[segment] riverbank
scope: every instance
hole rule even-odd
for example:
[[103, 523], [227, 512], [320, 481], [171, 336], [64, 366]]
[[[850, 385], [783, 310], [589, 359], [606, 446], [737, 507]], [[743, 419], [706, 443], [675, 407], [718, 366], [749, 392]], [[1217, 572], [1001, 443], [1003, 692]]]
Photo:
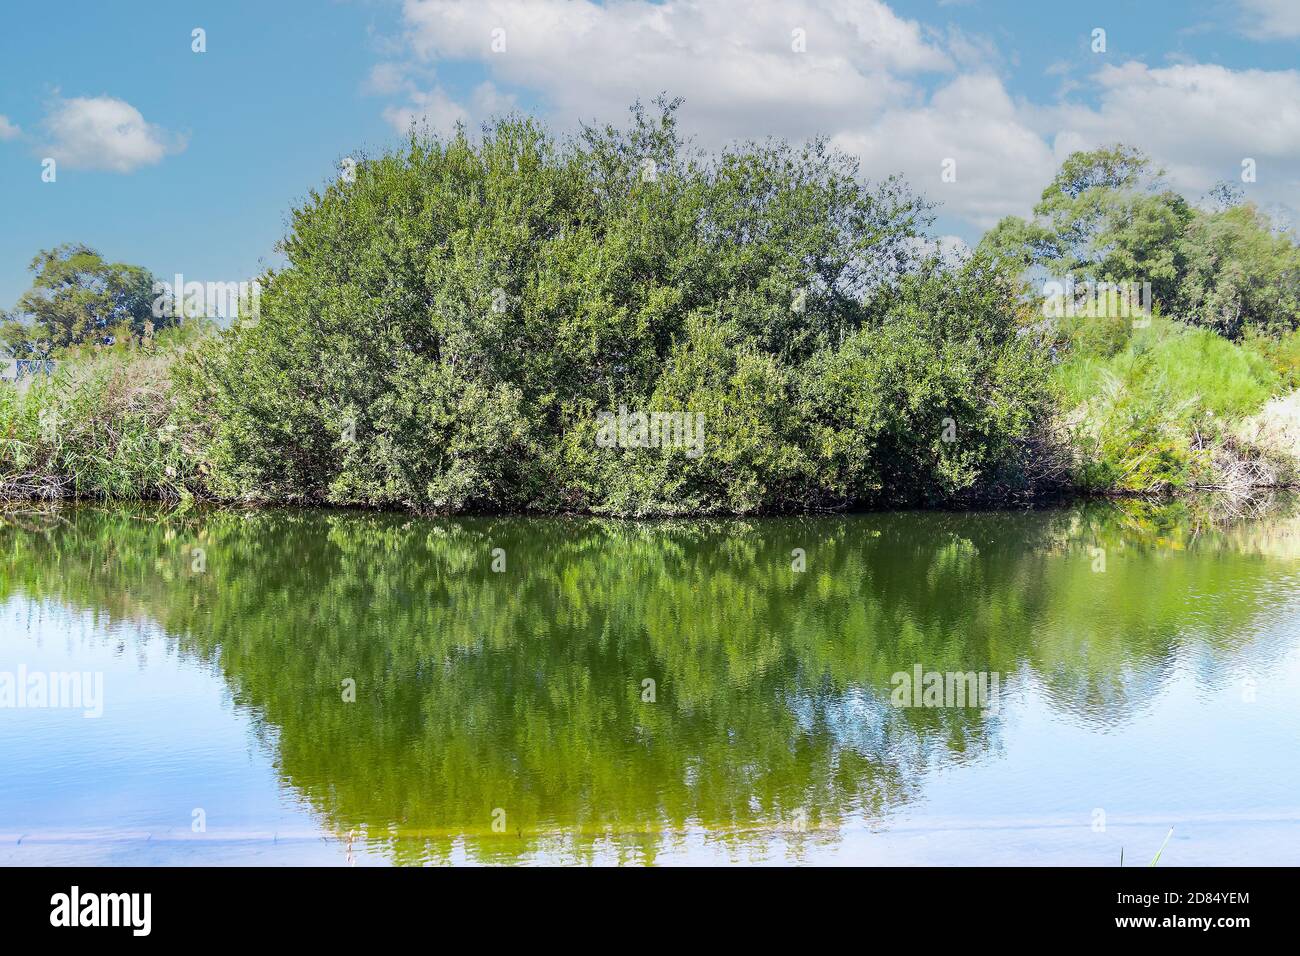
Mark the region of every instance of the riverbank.
[[[1071, 154], [1044, 192], [1031, 221], [1003, 220], [972, 249], [948, 251], [929, 234], [933, 210], [899, 178], [869, 182], [854, 158], [823, 143], [749, 143], [703, 152], [677, 134], [677, 102], [634, 106], [629, 124], [562, 135], [525, 116], [500, 119], [475, 136], [414, 134], [403, 146], [357, 161], [353, 174], [313, 189], [292, 213], [282, 267], [267, 272], [220, 332], [188, 317], [217, 314], [207, 285], [177, 290], [75, 244], [41, 252], [23, 316], [0, 327], [14, 354], [57, 354], [57, 371], [22, 388], [0, 386], [0, 497], [151, 499], [394, 509], [420, 514], [581, 513], [631, 518], [814, 513], [1021, 503], [1084, 495], [1168, 495], [1205, 487], [1239, 493], [1300, 483], [1300, 311], [1296, 311], [1300, 245], [1252, 203], [1225, 194], [1226, 208], [1197, 208], [1153, 186], [1158, 172], [1131, 146]], [[1164, 225], [1155, 240], [1126, 211], [1137, 207]]]
[[[1049, 367], [1038, 402], [1052, 411], [1019, 440], [1008, 445], [979, 481], [938, 495], [904, 487], [843, 488], [841, 496], [734, 499], [678, 500], [670, 507], [592, 489], [553, 489], [534, 501], [523, 495], [497, 503], [475, 494], [437, 508], [437, 502], [363, 493], [340, 480], [300, 488], [285, 480], [268, 489], [234, 483], [194, 383], [194, 364], [231, 334], [201, 329], [173, 330], [143, 347], [81, 350], [64, 358], [56, 374], [0, 388], [0, 500], [200, 501], [248, 505], [323, 505], [407, 510], [426, 513], [579, 513], [631, 517], [670, 517], [776, 513], [822, 513], [912, 507], [948, 508], [1041, 505], [1091, 497], [1160, 498], [1216, 490], [1239, 499], [1298, 484], [1300, 473], [1300, 393], [1288, 390], [1287, 365], [1277, 370], [1247, 348], [1165, 320], [1130, 333], [1108, 355], [1086, 351], [1062, 333], [1058, 347], [1065, 357]], [[710, 430], [711, 414], [702, 413], [698, 455], [691, 459], [670, 448], [602, 448], [590, 428], [581, 432], [590, 442], [589, 453], [608, 453], [612, 462], [647, 462], [677, 482], [701, 461], [722, 458], [733, 484], [760, 485], [767, 473], [761, 461], [737, 460]], [[334, 446], [340, 463], [366, 457], [369, 441], [383, 454], [383, 436], [363, 440], [340, 433]], [[960, 455], [962, 430], [954, 424], [954, 442], [940, 445], [941, 453]], [[426, 454], [436, 459], [444, 450], [430, 444]]]

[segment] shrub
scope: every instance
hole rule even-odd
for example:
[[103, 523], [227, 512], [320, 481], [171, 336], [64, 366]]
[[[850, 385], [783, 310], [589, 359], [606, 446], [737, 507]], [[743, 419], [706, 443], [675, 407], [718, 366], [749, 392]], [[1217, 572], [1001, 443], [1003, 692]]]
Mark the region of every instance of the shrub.
[[860, 329], [839, 348], [827, 351], [811, 365], [805, 402], [815, 423], [816, 447], [822, 451], [822, 469], [833, 490], [848, 500], [880, 499], [901, 503], [933, 503], [976, 493], [1001, 472], [1030, 463], [1016, 460], [1026, 441], [1036, 437], [1047, 416], [1046, 393], [1047, 367], [1031, 337], [1021, 334], [1014, 285], [1008, 276], [978, 257], [959, 269], [908, 276], [879, 324]]
[[[221, 498], [398, 506], [423, 510], [583, 510], [619, 514], [775, 511], [972, 494], [1042, 416], [1043, 372], [1029, 341], [1017, 338], [1017, 307], [1010, 281], [983, 262], [959, 269], [919, 255], [926, 209], [895, 181], [864, 185], [854, 162], [821, 143], [746, 145], [710, 157], [685, 149], [676, 134], [673, 103], [655, 117], [636, 107], [629, 129], [588, 129], [575, 139], [557, 142], [531, 120], [503, 119], [474, 142], [462, 131], [446, 142], [413, 134], [406, 148], [359, 163], [355, 182], [329, 184], [296, 210], [283, 249], [289, 265], [263, 279], [260, 324], [232, 329], [193, 351], [177, 374], [187, 411], [203, 436], [209, 488]], [[598, 415], [620, 409], [705, 415], [705, 452], [696, 458], [683, 448], [608, 448], [596, 443]], [[957, 442], [942, 441], [943, 417], [955, 419]]]

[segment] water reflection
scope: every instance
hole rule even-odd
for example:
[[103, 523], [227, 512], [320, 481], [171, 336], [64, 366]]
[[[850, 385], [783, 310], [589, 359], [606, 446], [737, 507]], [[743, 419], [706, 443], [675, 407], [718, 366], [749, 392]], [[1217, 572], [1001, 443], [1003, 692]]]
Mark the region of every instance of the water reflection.
[[[590, 859], [597, 852], [646, 863], [690, 833], [738, 849], [776, 834], [792, 847], [833, 839], [847, 820], [881, 826], [920, 795], [940, 767], [999, 760], [1005, 709], [891, 707], [892, 674], [914, 670], [997, 673], [1008, 700], [1034, 687], [1057, 717], [1102, 733], [1122, 728], [1152, 708], [1180, 661], [1193, 660], [1206, 691], [1294, 645], [1264, 632], [1296, 605], [1300, 527], [1290, 503], [1265, 519], [1218, 523], [1185, 506], [1099, 505], [1026, 513], [914, 513], [755, 521], [632, 523], [569, 519], [447, 519], [316, 511], [192, 511], [91, 507], [8, 513], [0, 530], [0, 599], [55, 603], [108, 620], [156, 623], [181, 655], [219, 672], [239, 710], [251, 715], [283, 781], [332, 833], [351, 832], [395, 861]], [[796, 548], [806, 554], [806, 571], [793, 571]]]

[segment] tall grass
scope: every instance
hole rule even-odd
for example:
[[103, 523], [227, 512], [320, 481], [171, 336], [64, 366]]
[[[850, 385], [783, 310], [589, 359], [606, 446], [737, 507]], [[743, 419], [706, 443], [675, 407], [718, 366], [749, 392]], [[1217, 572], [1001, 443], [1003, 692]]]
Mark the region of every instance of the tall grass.
[[1188, 401], [1183, 417], [1194, 417], [1209, 412], [1216, 416], [1253, 414], [1283, 386], [1282, 378], [1260, 351], [1239, 346], [1210, 331], [1186, 326], [1172, 320], [1155, 318], [1149, 327], [1135, 329], [1122, 349], [1110, 356], [1074, 349], [1053, 373], [1059, 394], [1067, 407], [1077, 407], [1095, 398], [1108, 378], [1117, 379], [1131, 392], [1157, 398], [1171, 397], [1176, 401]]
[[1244, 347], [1204, 330], [1156, 316], [1147, 327], [1132, 330], [1119, 344], [1112, 335], [1104, 339], [1111, 348], [1090, 352], [1087, 339], [1072, 335], [1066, 345], [1066, 359], [1054, 369], [1053, 384], [1068, 423], [1077, 455], [1077, 480], [1084, 489], [1096, 491], [1156, 492], [1198, 485], [1222, 485], [1226, 449], [1253, 455], [1257, 450], [1243, 449], [1231, 424], [1259, 412], [1270, 397], [1285, 388], [1282, 376], [1259, 350]]
[[173, 339], [130, 350], [81, 351], [63, 359], [55, 376], [0, 386], [0, 498], [180, 499], [189, 497], [197, 475], [196, 456], [176, 409], [169, 372], [181, 345]]

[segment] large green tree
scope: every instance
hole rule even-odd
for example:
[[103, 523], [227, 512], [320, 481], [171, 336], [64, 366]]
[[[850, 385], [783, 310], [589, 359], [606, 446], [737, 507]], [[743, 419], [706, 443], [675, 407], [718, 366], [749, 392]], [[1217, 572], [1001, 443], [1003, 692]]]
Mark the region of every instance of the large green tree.
[[1070, 154], [1028, 218], [1006, 217], [983, 238], [980, 249], [1021, 269], [1037, 268], [1053, 276], [1094, 282], [1150, 283], [1153, 301], [1164, 311], [1190, 324], [1207, 326], [1235, 340], [1248, 330], [1274, 333], [1300, 327], [1300, 249], [1294, 235], [1284, 231], [1238, 191], [1219, 186], [1209, 208], [1198, 208], [1164, 185], [1161, 173], [1140, 150], [1123, 145]]
[[[895, 179], [867, 185], [853, 160], [820, 142], [744, 144], [712, 155], [691, 150], [678, 136], [674, 102], [656, 111], [635, 108], [628, 128], [591, 128], [560, 141], [529, 119], [505, 119], [472, 138], [463, 131], [445, 141], [414, 135], [404, 149], [360, 162], [354, 178], [332, 182], [295, 211], [283, 249], [289, 265], [263, 280], [260, 323], [229, 330], [193, 356], [188, 381], [196, 421], [208, 429], [212, 479], [222, 494], [452, 510], [471, 508], [577, 509], [635, 514], [844, 506], [898, 493], [948, 496], [975, 488], [1025, 429], [1037, 405], [1028, 344], [1016, 336], [1012, 287], [983, 267], [949, 271], [921, 255], [928, 210]], [[705, 415], [704, 450], [602, 447], [596, 439], [600, 413], [621, 408]], [[873, 338], [899, 352], [889, 360], [853, 359], [844, 373], [835, 352], [870, 353]], [[876, 386], [904, 395], [921, 380], [924, 398], [880, 407]], [[846, 449], [848, 416], [863, 407], [864, 432]], [[824, 407], [829, 370], [837, 370], [833, 393], [851, 404]], [[1003, 415], [1002, 402], [1020, 403], [1028, 415]]]
[[1040, 266], [1054, 276], [1097, 282], [1151, 282], [1153, 298], [1167, 306], [1176, 299], [1184, 267], [1178, 240], [1196, 211], [1178, 194], [1164, 187], [1160, 171], [1136, 148], [1118, 145], [1108, 148], [1071, 154], [1042, 194], [1030, 221], [1008, 216], [983, 238], [984, 250], [1024, 266]]
[[1179, 242], [1185, 270], [1179, 290], [1178, 313], [1189, 321], [1210, 327], [1231, 338], [1238, 338], [1248, 329], [1264, 333], [1285, 332], [1300, 326], [1300, 248], [1291, 235], [1278, 231], [1268, 216], [1254, 204], [1246, 202], [1194, 217]]
[[28, 267], [35, 277], [31, 288], [21, 296], [12, 314], [7, 316], [0, 333], [10, 353], [18, 356], [43, 355], [71, 346], [99, 343], [116, 334], [145, 335], [147, 322], [158, 328], [169, 323], [171, 318], [152, 316], [154, 276], [143, 267], [106, 261], [97, 251], [83, 244], [65, 244], [39, 252]]

